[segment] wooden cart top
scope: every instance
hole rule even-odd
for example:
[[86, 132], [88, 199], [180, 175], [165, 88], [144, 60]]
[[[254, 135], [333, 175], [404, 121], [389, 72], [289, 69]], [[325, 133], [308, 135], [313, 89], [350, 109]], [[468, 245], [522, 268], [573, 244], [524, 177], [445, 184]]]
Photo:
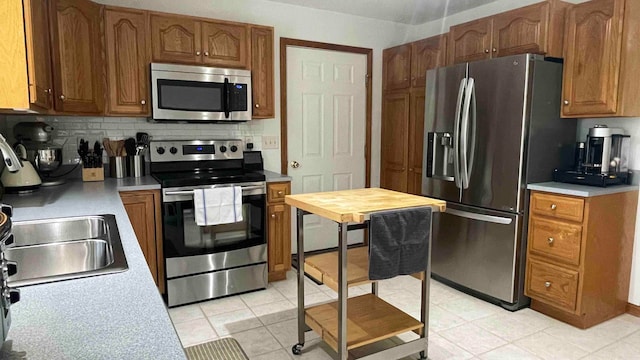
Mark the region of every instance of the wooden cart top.
[[370, 213], [388, 210], [415, 207], [430, 206], [436, 211], [444, 212], [447, 206], [445, 201], [377, 188], [360, 189], [290, 195], [285, 196], [285, 203], [300, 209], [340, 223], [350, 222], [361, 223], [367, 220]]

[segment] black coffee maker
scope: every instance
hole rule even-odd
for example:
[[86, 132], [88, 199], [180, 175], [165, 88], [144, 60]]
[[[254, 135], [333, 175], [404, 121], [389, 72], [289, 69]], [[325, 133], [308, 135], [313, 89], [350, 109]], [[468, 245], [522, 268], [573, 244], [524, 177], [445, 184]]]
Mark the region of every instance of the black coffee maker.
[[554, 181], [604, 187], [609, 185], [626, 184], [631, 180], [629, 172], [630, 136], [624, 134], [624, 130], [619, 128], [609, 128], [605, 125], [597, 125], [589, 130], [586, 143], [577, 143], [574, 169], [564, 170], [556, 169], [554, 173]]

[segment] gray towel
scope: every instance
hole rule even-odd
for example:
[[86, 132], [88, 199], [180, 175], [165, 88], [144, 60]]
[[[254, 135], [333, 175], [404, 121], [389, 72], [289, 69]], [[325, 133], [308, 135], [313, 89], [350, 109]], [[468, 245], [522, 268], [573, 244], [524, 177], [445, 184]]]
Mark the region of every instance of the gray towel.
[[400, 275], [407, 275], [425, 271], [427, 266], [428, 252], [430, 237], [432, 209], [428, 207], [404, 209], [374, 213], [370, 215], [369, 236], [369, 280], [376, 280], [388, 279]]

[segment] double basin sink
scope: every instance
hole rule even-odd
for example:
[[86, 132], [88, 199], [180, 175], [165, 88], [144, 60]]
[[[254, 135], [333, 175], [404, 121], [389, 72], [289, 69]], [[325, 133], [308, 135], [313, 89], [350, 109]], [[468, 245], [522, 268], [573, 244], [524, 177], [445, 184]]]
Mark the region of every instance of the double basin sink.
[[17, 262], [18, 272], [9, 278], [9, 286], [18, 287], [106, 274], [124, 271], [128, 268], [116, 222], [115, 215], [102, 215], [13, 222], [12, 229], [15, 245], [5, 250], [6, 259]]

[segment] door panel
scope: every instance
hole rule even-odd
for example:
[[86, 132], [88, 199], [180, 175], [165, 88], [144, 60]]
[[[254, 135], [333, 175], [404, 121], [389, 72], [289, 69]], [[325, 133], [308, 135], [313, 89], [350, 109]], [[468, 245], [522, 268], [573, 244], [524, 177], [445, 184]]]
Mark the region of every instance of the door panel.
[[527, 74], [527, 55], [513, 57], [501, 58], [469, 64], [469, 76], [475, 80], [477, 108], [476, 137], [475, 155], [470, 175], [469, 187], [463, 191], [462, 203], [469, 205], [506, 211], [517, 211], [518, 196], [520, 188], [520, 167], [523, 148], [522, 139], [523, 117], [529, 115], [525, 113], [524, 93]]
[[156, 62], [202, 63], [201, 44], [201, 23], [191, 18], [151, 15], [150, 21], [151, 25], [151, 36], [152, 60]]
[[447, 52], [447, 35], [439, 35], [411, 43], [412, 47], [411, 53], [412, 53], [411, 67], [412, 87], [417, 88], [424, 88], [426, 81], [426, 72], [431, 69], [446, 66]]
[[514, 251], [519, 242], [521, 231], [522, 216], [513, 214], [490, 211], [448, 203], [447, 211], [454, 210], [455, 215], [447, 212], [434, 214], [432, 241], [432, 270], [434, 274], [469, 288], [502, 300], [511, 303], [515, 302], [514, 293], [515, 266]]
[[422, 190], [423, 162], [424, 124], [425, 96], [425, 89], [412, 89], [410, 93], [410, 116], [408, 134], [409, 132], [408, 147], [408, 164], [407, 187], [407, 193], [420, 195]]
[[492, 57], [498, 57], [528, 53], [534, 53], [543, 54], [547, 53], [548, 47], [547, 41], [548, 37], [549, 21], [549, 3], [540, 3], [504, 13], [495, 16], [493, 22], [493, 40]]
[[383, 111], [381, 130], [381, 143], [383, 147], [381, 150], [381, 175], [380, 184], [382, 188], [403, 192], [407, 192], [408, 145], [409, 139], [410, 99], [410, 95], [407, 91], [399, 93], [387, 94], [383, 96], [382, 112]]
[[[424, 121], [424, 140], [423, 161], [426, 165], [426, 159], [432, 154], [429, 150], [431, 145], [428, 140], [428, 134], [433, 132], [448, 133], [453, 137], [458, 96], [461, 81], [465, 78], [467, 69], [466, 63], [454, 66], [432, 70], [427, 72], [427, 80]], [[453, 180], [442, 180], [434, 178], [428, 171], [427, 166], [423, 165], [422, 188], [422, 195], [433, 197], [449, 201], [459, 202], [460, 198], [460, 191]]]
[[47, 2], [39, 0], [24, 1], [25, 30], [27, 47], [29, 84], [30, 88], [29, 93], [31, 103], [46, 110], [52, 109], [52, 94], [53, 85], [51, 63], [50, 31]]
[[[287, 136], [288, 140], [287, 155], [289, 162], [288, 175], [292, 177], [292, 194], [315, 192], [352, 189], [365, 187], [365, 138], [366, 116], [366, 88], [367, 58], [365, 54], [359, 54], [292, 46], [286, 48], [287, 56]], [[304, 220], [305, 232], [305, 251], [337, 247], [337, 223], [309, 214]], [[363, 242], [362, 231], [349, 232], [348, 240], [349, 244]], [[297, 253], [297, 243], [293, 242], [292, 247]], [[296, 228], [291, 230], [295, 240]], [[299, 165], [291, 165], [295, 160]]]
[[450, 56], [450, 63], [455, 64], [492, 58], [490, 50], [492, 38], [491, 36], [493, 20], [485, 18], [451, 27], [450, 32], [449, 50]]
[[253, 111], [252, 118], [267, 118], [274, 117], [275, 113], [274, 98], [274, 83], [273, 79], [274, 73], [273, 36], [273, 28], [255, 27], [251, 27], [251, 51], [252, 91]]
[[229, 24], [209, 22], [202, 22], [202, 35], [203, 63], [207, 65], [243, 68], [247, 67], [248, 53], [248, 28], [244, 25]]
[[383, 90], [388, 91], [409, 88], [411, 85], [411, 51], [412, 47], [411, 44], [407, 44], [384, 50], [383, 53], [383, 67], [384, 71], [383, 78]]

